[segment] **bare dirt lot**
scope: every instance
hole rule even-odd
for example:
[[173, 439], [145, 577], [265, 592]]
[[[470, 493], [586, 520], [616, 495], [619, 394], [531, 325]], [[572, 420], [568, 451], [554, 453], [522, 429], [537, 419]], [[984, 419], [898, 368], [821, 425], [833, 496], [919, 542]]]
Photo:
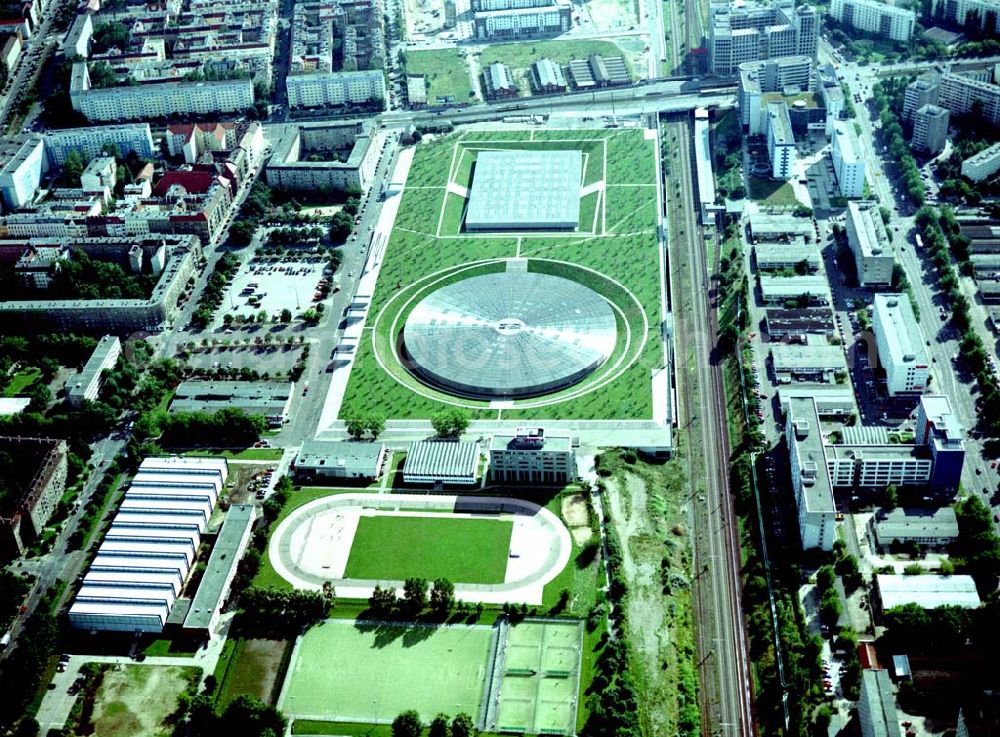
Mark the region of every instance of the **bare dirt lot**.
[[587, 543], [593, 535], [589, 525], [589, 514], [586, 500], [582, 494], [574, 494], [563, 498], [561, 511], [562, 516], [576, 543], [581, 546]]
[[92, 722], [94, 734], [103, 737], [169, 737], [175, 728], [168, 720], [177, 707], [179, 696], [186, 690], [193, 679], [200, 676], [200, 669], [188, 667], [134, 665], [121, 665], [110, 668], [104, 675], [101, 686], [95, 698]]

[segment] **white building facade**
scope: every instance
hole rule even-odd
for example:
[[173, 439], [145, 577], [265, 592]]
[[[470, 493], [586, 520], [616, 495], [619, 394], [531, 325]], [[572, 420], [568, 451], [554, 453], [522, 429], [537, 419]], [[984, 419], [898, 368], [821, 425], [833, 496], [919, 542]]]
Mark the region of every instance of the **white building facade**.
[[922, 392], [927, 386], [929, 375], [929, 362], [926, 352], [924, 338], [917, 322], [908, 296], [904, 294], [875, 294], [872, 315], [872, 323], [880, 362], [886, 373], [888, 394], [893, 395]]

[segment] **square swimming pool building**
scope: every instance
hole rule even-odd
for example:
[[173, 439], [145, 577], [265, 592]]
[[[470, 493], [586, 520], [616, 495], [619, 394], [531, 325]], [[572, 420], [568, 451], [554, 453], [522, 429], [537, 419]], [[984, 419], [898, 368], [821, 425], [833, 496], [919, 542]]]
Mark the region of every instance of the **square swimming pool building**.
[[540, 230], [574, 230], [578, 227], [580, 211], [580, 191], [582, 180], [583, 156], [580, 150], [560, 151], [497, 150], [480, 152], [477, 156], [465, 222], [467, 231]]

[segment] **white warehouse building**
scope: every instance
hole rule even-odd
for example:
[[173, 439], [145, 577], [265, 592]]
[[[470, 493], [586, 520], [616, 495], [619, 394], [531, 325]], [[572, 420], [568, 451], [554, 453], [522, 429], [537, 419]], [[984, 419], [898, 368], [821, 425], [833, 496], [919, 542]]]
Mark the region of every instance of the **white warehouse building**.
[[908, 296], [904, 294], [875, 294], [872, 320], [879, 360], [886, 373], [888, 393], [893, 396], [903, 393], [920, 393], [927, 387], [929, 375], [929, 360], [926, 353], [924, 338], [917, 322]]
[[228, 476], [228, 465], [225, 459], [169, 457], [144, 459], [86, 575], [69, 612], [69, 621], [78, 630], [161, 633], [195, 560], [202, 535]]

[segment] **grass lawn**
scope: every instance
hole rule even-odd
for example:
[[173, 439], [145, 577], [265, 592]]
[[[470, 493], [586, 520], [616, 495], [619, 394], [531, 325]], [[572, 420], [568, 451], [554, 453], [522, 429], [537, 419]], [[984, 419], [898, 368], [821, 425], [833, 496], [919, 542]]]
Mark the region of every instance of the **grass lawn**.
[[345, 571], [345, 578], [395, 580], [418, 577], [430, 580], [443, 577], [457, 583], [503, 583], [507, 565], [512, 521], [492, 518], [478, 519], [440, 515], [430, 516], [411, 516], [377, 515], [360, 518]]
[[41, 375], [41, 371], [37, 368], [33, 367], [29, 367], [16, 373], [13, 377], [3, 393], [3, 397], [13, 397], [25, 391], [38, 381]]
[[606, 56], [624, 56], [622, 50], [613, 42], [601, 40], [560, 40], [558, 41], [534, 41], [518, 43], [491, 45], [481, 53], [481, 63], [484, 67], [496, 61], [503, 62], [513, 69], [528, 69], [537, 59], [548, 58], [562, 66], [574, 59], [585, 59], [592, 54], [600, 54]]
[[464, 712], [475, 718], [478, 714], [489, 661], [492, 628], [483, 626], [365, 625], [345, 620], [329, 620], [312, 628], [300, 638], [297, 652], [290, 666], [280, 707], [285, 715], [322, 720], [340, 720], [357, 723], [390, 720], [404, 710], [415, 709], [426, 722], [439, 712], [452, 716]]
[[243, 450], [221, 449], [209, 449], [186, 451], [181, 455], [190, 456], [213, 457], [223, 457], [228, 459], [241, 460], [256, 460], [265, 461], [280, 460], [284, 451], [280, 448], [248, 448]]
[[428, 104], [435, 106], [437, 97], [454, 96], [456, 104], [467, 103], [476, 99], [469, 94], [472, 90], [468, 67], [465, 58], [455, 49], [437, 49], [433, 50], [406, 51], [406, 68], [408, 76], [426, 76]]
[[759, 201], [766, 205], [793, 207], [800, 204], [795, 197], [792, 185], [788, 182], [770, 180], [751, 176], [749, 180], [749, 198]]
[[235, 642], [227, 659], [226, 666], [219, 682], [216, 709], [221, 712], [235, 698], [241, 694], [249, 694], [266, 703], [272, 703], [276, 699], [282, 673], [291, 651], [291, 642], [286, 640], [242, 639]]
[[[469, 131], [419, 145], [407, 182], [369, 312], [369, 329], [359, 347], [341, 409], [341, 416], [376, 409], [389, 418], [427, 418], [454, 397], [421, 383], [401, 366], [392, 353], [407, 315], [418, 300], [446, 283], [506, 268], [504, 260], [518, 255], [529, 259], [528, 270], [556, 274], [589, 285], [620, 308], [619, 344], [605, 365], [574, 386], [541, 398], [517, 400], [502, 412], [506, 418], [523, 420], [649, 418], [653, 414], [649, 369], [664, 365], [659, 333], [661, 265], [657, 239], [656, 145], [640, 130]], [[465, 234], [458, 231], [464, 198], [445, 192], [449, 182], [468, 186], [477, 150], [493, 149], [580, 150], [586, 157], [583, 186], [604, 183], [604, 189], [581, 199], [582, 229], [572, 234], [532, 233]], [[462, 403], [478, 418], [497, 418], [486, 401], [463, 399]], [[544, 47], [546, 42], [513, 46]], [[602, 387], [588, 392], [589, 385]]]
[[165, 638], [158, 638], [151, 641], [142, 651], [147, 657], [169, 657], [190, 658], [196, 653], [196, 649], [184, 649], [180, 647], [176, 647], [173, 640]]

